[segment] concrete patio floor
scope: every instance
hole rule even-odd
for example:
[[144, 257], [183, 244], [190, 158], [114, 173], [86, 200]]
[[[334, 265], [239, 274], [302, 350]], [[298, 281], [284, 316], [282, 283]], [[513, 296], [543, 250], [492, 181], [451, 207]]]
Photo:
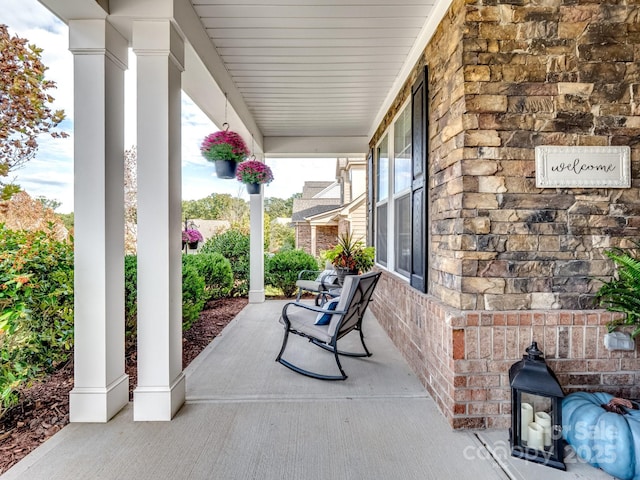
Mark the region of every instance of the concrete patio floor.
[[[284, 301], [268, 301], [263, 304], [249, 304], [187, 369], [187, 402], [171, 422], [133, 422], [131, 404], [107, 424], [70, 424], [2, 476], [1, 480], [106, 479], [258, 479], [262, 480], [387, 479], [419, 480], [440, 479], [610, 479], [600, 471], [579, 462], [568, 465], [567, 473], [509, 457], [507, 431], [453, 431], [370, 312], [365, 320], [364, 333], [372, 358], [344, 358], [343, 365], [349, 377], [345, 382], [325, 382], [298, 375], [274, 361], [281, 344], [282, 330], [278, 320]], [[335, 364], [332, 355], [297, 338], [291, 340], [286, 357], [334, 374]], [[344, 338], [345, 344], [360, 345], [356, 334]]]

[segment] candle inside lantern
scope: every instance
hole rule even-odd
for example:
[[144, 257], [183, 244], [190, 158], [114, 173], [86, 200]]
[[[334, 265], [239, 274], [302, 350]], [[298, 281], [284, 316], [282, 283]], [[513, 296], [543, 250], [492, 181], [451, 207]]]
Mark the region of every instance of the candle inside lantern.
[[551, 447], [551, 416], [545, 412], [541, 411], [535, 413], [535, 422], [543, 428], [543, 443], [545, 447]]
[[533, 406], [528, 403], [521, 403], [521, 441], [528, 441], [528, 429], [529, 423], [533, 422]]
[[542, 426], [532, 421], [528, 426], [528, 447], [534, 449], [539, 450], [543, 450], [543, 446], [544, 430]]

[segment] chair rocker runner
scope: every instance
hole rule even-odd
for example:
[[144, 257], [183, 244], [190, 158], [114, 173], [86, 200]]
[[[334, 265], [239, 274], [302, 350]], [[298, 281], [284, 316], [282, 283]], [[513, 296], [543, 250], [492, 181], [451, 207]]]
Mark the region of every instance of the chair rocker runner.
[[[340, 362], [339, 356], [368, 357], [372, 355], [368, 350], [364, 340], [362, 329], [362, 321], [376, 285], [381, 274], [377, 271], [369, 274], [348, 276], [345, 279], [341, 296], [338, 300], [334, 310], [329, 310], [297, 302], [290, 302], [284, 305], [280, 321], [284, 326], [284, 336], [282, 346], [276, 361], [298, 373], [315, 378], [326, 380], [343, 380], [347, 378]], [[288, 337], [290, 333], [306, 338], [313, 344], [333, 353], [341, 375], [324, 375], [304, 369], [282, 358], [287, 346]], [[338, 340], [354, 330], [359, 331], [360, 339], [365, 353], [356, 353], [340, 351], [337, 344]], [[330, 319], [326, 325], [318, 324], [322, 315], [330, 315]]]

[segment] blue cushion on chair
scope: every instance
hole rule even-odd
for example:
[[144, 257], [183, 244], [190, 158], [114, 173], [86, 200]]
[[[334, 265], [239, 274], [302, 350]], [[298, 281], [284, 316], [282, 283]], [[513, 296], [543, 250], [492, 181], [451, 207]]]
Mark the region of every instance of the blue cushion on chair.
[[[320, 312], [316, 318], [315, 325], [328, 325], [331, 320], [332, 314]], [[337, 297], [330, 300], [323, 306], [323, 310], [331, 311], [335, 311], [340, 299], [341, 298]]]

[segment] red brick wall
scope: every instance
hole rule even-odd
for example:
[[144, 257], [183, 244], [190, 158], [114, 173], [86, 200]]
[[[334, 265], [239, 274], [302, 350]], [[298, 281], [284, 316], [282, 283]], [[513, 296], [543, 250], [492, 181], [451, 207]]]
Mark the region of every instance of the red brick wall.
[[627, 398], [640, 398], [640, 358], [637, 351], [609, 351], [605, 349], [603, 340], [607, 330], [605, 324], [612, 319], [612, 314], [601, 310], [583, 311], [464, 311], [447, 306], [431, 296], [420, 293], [394, 275], [384, 272], [375, 292], [371, 310], [431, 395], [453, 428], [508, 428], [510, 419], [510, 390], [508, 376], [509, 367], [520, 359], [534, 339], [542, 351], [548, 364], [555, 372], [566, 393], [574, 391], [605, 391]]
[[338, 227], [336, 226], [320, 226], [316, 228], [316, 252], [318, 256], [323, 250], [327, 250], [334, 247], [337, 243]]
[[303, 250], [308, 253], [312, 252], [311, 251], [311, 225], [302, 223], [297, 223], [295, 227], [296, 231], [296, 248]]

